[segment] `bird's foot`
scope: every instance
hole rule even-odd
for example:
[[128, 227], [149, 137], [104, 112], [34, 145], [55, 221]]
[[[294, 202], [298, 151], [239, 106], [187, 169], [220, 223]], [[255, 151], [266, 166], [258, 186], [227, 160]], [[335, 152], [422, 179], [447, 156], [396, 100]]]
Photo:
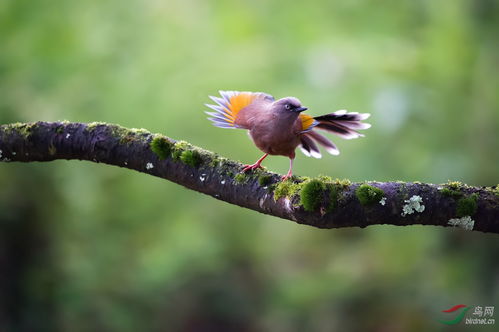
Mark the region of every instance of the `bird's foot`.
[[293, 175], [289, 173], [283, 176], [281, 176], [281, 180], [284, 181], [285, 181], [291, 178], [292, 176]]
[[254, 163], [256, 164], [248, 165], [244, 165], [244, 167], [242, 171], [243, 172], [245, 172], [253, 170], [260, 168], [261, 168], [263, 167], [259, 164], [261, 163]]

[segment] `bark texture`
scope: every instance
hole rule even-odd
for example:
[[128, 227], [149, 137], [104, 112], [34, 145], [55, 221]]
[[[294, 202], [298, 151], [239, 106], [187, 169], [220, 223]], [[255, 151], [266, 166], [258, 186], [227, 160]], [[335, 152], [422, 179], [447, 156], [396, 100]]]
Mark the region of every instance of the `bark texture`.
[[238, 206], [319, 228], [364, 227], [377, 224], [388, 224], [402, 226], [417, 224], [440, 226], [458, 226], [470, 230], [485, 232], [499, 233], [499, 187], [476, 187], [454, 182], [439, 185], [420, 183], [386, 182], [351, 183], [346, 180], [335, 180], [324, 177], [313, 179], [294, 177], [291, 181], [281, 182], [278, 174], [261, 170], [246, 174], [240, 173], [243, 165], [192, 145], [141, 129], [129, 129], [116, 125], [101, 123], [38, 122], [0, 125], [0, 162], [21, 162], [50, 161], [58, 159], [76, 159], [108, 164], [131, 169], [169, 180], [191, 189]]

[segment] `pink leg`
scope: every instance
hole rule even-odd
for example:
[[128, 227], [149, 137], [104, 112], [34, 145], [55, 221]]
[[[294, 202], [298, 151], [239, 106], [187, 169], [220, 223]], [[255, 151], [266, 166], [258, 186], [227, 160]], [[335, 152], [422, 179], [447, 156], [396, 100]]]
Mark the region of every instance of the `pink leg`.
[[282, 181], [286, 181], [288, 179], [292, 176], [292, 170], [294, 158], [290, 158], [290, 167], [288, 173], [284, 176], [281, 177]]
[[253, 169], [261, 168], [261, 164], [264, 159], [268, 156], [268, 153], [267, 153], [264, 155], [253, 164], [251, 165], [245, 165], [244, 170], [243, 168], [242, 172], [246, 172], [250, 170], [255, 170]]

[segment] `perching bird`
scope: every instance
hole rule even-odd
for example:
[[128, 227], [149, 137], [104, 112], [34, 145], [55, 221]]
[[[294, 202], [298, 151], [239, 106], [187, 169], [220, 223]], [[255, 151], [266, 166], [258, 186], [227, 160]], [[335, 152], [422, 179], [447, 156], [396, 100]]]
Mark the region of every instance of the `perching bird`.
[[339, 151], [335, 144], [324, 136], [318, 133], [316, 129], [327, 131], [346, 139], [351, 139], [363, 136], [356, 130], [367, 129], [372, 125], [360, 122], [366, 119], [371, 115], [367, 113], [348, 112], [344, 110], [316, 117], [312, 117], [301, 112], [307, 110], [296, 97], [287, 97], [277, 100], [270, 95], [258, 92], [219, 91], [221, 98], [209, 96], [217, 105], [205, 104], [216, 112], [206, 112], [215, 126], [223, 128], [237, 128], [249, 130], [249, 134], [256, 146], [266, 153], [252, 165], [245, 165], [243, 172], [260, 168], [262, 162], [269, 154], [286, 156], [290, 158], [290, 165], [288, 173], [281, 180], [286, 180], [292, 176], [293, 161], [295, 157], [295, 150], [299, 145], [305, 155], [321, 159], [321, 154], [316, 143], [320, 143], [331, 155], [338, 155]]

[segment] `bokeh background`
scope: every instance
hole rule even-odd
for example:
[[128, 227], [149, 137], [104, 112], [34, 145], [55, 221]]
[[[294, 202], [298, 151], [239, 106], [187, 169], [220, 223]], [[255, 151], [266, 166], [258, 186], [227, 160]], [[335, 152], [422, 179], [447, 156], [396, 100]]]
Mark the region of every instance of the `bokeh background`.
[[[290, 1], [123, 0], [0, 0], [0, 123], [43, 120], [105, 121], [165, 134], [217, 152], [229, 158], [251, 163], [261, 155], [243, 132], [214, 128], [205, 118], [203, 104], [220, 89], [264, 91], [277, 97], [298, 96], [313, 116], [341, 109], [372, 113], [366, 138], [350, 141], [335, 140], [343, 154], [314, 160], [298, 155], [295, 173], [308, 176], [321, 174], [353, 180], [394, 180], [442, 183], [450, 179], [477, 185], [493, 185], [499, 183], [499, 2], [494, 0]], [[437, 321], [451, 317], [440, 312], [456, 304], [492, 306], [499, 310], [499, 243], [497, 235], [421, 226], [402, 227], [378, 226], [362, 229], [318, 230], [229, 205], [163, 180], [125, 169], [77, 161], [0, 165], [0, 331], [444, 331], [449, 327]], [[289, 161], [280, 156], [267, 159], [267, 168], [284, 173]], [[468, 331], [473, 328], [462, 324], [451, 327], [456, 331]]]

